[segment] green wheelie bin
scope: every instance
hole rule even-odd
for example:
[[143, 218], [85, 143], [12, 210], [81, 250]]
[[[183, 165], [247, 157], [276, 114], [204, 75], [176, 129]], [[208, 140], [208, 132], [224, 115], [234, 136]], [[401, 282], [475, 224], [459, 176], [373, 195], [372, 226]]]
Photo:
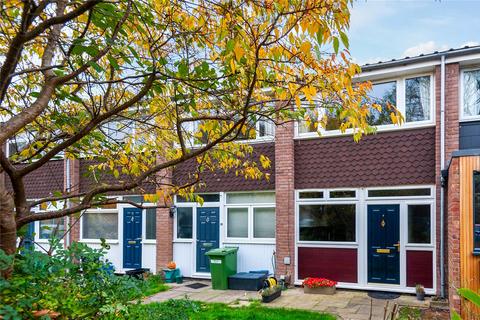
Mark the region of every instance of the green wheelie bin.
[[210, 260], [210, 270], [211, 274], [212, 288], [218, 290], [224, 290], [228, 289], [228, 277], [237, 273], [237, 255], [238, 247], [228, 247], [226, 248], [219, 248], [210, 250], [206, 254]]

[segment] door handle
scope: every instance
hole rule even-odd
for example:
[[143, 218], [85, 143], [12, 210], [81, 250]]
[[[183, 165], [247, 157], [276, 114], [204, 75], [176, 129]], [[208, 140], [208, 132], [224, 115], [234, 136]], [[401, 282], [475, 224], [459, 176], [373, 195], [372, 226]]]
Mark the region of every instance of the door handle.
[[396, 247], [398, 252], [400, 252], [400, 244], [398, 241], [397, 243], [392, 246], [395, 246]]

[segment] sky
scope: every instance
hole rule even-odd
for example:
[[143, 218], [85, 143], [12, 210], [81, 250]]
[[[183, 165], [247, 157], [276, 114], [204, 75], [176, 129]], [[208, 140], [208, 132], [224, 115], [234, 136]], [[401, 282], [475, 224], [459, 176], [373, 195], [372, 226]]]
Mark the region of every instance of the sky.
[[349, 32], [350, 50], [353, 60], [360, 64], [372, 63], [411, 56], [465, 46], [480, 45], [480, 0], [444, 0], [440, 1], [414, 0], [356, 0], [351, 11], [351, 23]]

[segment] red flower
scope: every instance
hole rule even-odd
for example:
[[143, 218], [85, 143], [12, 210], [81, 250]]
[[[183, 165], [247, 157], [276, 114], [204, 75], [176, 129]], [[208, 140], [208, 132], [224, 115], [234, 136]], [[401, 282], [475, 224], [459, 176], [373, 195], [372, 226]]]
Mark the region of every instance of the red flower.
[[324, 278], [311, 278], [309, 277], [304, 280], [302, 284], [307, 287], [309, 288], [326, 287], [332, 287], [336, 285], [338, 283], [335, 281]]

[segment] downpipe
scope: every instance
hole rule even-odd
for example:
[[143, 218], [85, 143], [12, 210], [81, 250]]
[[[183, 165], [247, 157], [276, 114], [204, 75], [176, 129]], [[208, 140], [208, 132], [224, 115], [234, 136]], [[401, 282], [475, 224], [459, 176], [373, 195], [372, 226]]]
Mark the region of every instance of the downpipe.
[[[444, 252], [445, 248], [445, 244], [444, 243], [445, 239], [444, 235], [445, 231], [444, 227], [445, 219], [445, 185], [442, 177], [441, 176], [440, 203], [440, 283], [441, 287], [440, 294], [442, 298], [445, 298], [445, 256]], [[445, 168], [445, 55], [441, 55], [441, 71], [440, 114], [440, 165], [441, 173]]]

